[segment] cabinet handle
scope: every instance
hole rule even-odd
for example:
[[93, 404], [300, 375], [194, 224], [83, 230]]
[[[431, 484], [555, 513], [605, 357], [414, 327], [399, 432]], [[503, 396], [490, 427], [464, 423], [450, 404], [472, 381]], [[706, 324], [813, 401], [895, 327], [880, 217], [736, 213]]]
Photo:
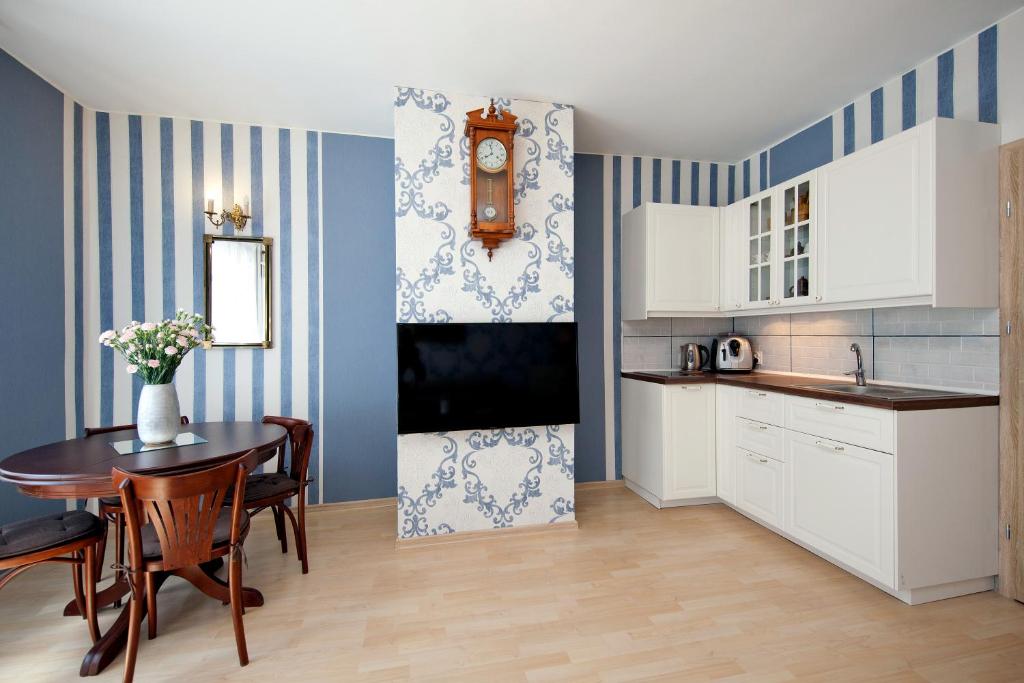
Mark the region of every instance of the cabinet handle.
[[735, 306], [735, 308], [739, 309], [741, 308], [741, 304], [740, 303], [736, 303]]
[[827, 410], [838, 411], [844, 411], [846, 406], [834, 404], [830, 404], [817, 402], [815, 406], [821, 409]]
[[845, 452], [845, 448], [843, 446], [833, 445], [820, 441], [816, 441], [815, 444], [816, 446], [839, 453]]
[[815, 300], [819, 302], [822, 301], [822, 297], [821, 295], [817, 295], [815, 298]]
[[748, 394], [755, 397], [760, 398], [766, 398], [768, 393], [764, 392], [760, 392], [753, 390], [748, 390]]
[[748, 428], [758, 431], [766, 431], [769, 429], [767, 425], [756, 424], [748, 423]]
[[680, 388], [685, 391], [702, 391], [702, 385], [681, 385]]
[[753, 454], [748, 453], [747, 455], [748, 457], [761, 463], [767, 463], [768, 459], [763, 457], [757, 456]]

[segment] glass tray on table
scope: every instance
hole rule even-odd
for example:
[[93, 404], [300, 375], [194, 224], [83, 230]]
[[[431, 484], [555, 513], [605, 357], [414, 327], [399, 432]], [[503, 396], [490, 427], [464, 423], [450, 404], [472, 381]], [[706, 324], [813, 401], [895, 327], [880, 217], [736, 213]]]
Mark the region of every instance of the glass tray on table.
[[133, 439], [110, 442], [110, 445], [121, 455], [126, 455], [170, 448], [174, 448], [207, 443], [207, 440], [191, 432], [182, 432], [177, 435], [173, 441], [161, 444], [154, 444], [148, 445], [137, 439]]

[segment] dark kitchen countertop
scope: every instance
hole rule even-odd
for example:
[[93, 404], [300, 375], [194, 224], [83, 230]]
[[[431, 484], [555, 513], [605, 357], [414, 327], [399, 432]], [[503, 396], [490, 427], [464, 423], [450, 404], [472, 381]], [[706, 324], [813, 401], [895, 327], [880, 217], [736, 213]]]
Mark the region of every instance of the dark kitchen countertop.
[[712, 372], [686, 373], [676, 370], [646, 370], [642, 371], [622, 371], [620, 377], [667, 385], [701, 383], [709, 383], [758, 389], [842, 403], [856, 404], [885, 409], [905, 411], [914, 410], [926, 410], [999, 405], [999, 396], [922, 389], [919, 396], [894, 398], [841, 393], [813, 388], [817, 386], [843, 383], [843, 380], [790, 375], [767, 372], [737, 373], [716, 373]]

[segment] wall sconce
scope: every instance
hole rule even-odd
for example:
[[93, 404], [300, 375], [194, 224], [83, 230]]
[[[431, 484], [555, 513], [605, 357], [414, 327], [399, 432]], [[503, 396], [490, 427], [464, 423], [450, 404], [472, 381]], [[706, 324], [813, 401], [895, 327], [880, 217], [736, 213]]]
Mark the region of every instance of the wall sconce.
[[252, 217], [249, 214], [249, 202], [247, 196], [244, 202], [244, 208], [238, 204], [234, 204], [231, 210], [223, 210], [218, 213], [214, 211], [214, 199], [207, 198], [205, 215], [214, 227], [221, 227], [226, 220], [231, 221], [237, 231], [241, 232], [245, 227], [248, 221]]

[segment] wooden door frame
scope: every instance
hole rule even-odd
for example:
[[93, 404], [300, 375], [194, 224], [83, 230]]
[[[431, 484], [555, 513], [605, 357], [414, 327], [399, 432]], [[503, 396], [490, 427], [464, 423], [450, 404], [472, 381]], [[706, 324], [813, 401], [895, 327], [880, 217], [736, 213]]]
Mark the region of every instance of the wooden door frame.
[[1024, 205], [1024, 138], [1001, 146], [999, 159], [1000, 261], [1000, 399], [999, 593], [1006, 597], [1024, 601], [1024, 561], [1020, 536], [1024, 531], [1024, 457], [1021, 450], [1024, 445], [1024, 326]]

